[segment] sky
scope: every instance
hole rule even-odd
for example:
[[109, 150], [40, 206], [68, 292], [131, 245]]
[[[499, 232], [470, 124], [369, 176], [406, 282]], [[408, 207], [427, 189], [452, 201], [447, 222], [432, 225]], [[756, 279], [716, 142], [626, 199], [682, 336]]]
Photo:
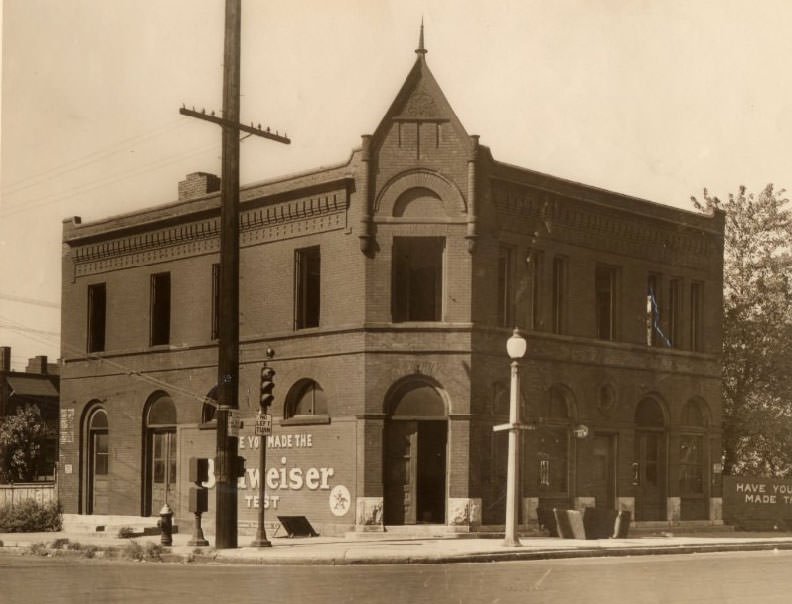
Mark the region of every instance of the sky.
[[[242, 0], [241, 119], [287, 132], [293, 143], [287, 146], [253, 136], [241, 144], [241, 180], [243, 184], [346, 161], [364, 134], [373, 132], [414, 63], [420, 22], [424, 19], [427, 62], [468, 133], [479, 135], [498, 160], [692, 211], [689, 199], [706, 188], [722, 197], [744, 185], [757, 192], [768, 183], [792, 187], [792, 79], [790, 75], [792, 2], [781, 0], [553, 0]], [[176, 200], [178, 182], [195, 170], [220, 174], [220, 132], [217, 126], [177, 114], [182, 104], [221, 112], [224, 0], [3, 0], [0, 129], [0, 345], [12, 345], [12, 366], [20, 370], [33, 355], [59, 356], [62, 220], [77, 215], [85, 222]]]

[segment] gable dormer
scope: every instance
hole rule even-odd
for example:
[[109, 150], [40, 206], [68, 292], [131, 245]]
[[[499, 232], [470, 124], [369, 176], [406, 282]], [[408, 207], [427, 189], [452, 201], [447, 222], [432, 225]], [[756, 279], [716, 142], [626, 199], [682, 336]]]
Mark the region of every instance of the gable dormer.
[[[471, 179], [468, 164], [474, 161], [478, 145], [478, 137], [469, 135], [454, 112], [428, 66], [423, 40], [423, 24], [421, 30], [415, 62], [393, 102], [373, 134], [363, 138], [363, 158], [369, 168], [366, 185], [368, 202], [364, 225], [373, 218], [402, 218], [410, 215], [458, 220], [469, 220]], [[371, 229], [364, 226], [361, 236], [361, 249], [368, 249]], [[412, 207], [406, 207], [412, 198]]]

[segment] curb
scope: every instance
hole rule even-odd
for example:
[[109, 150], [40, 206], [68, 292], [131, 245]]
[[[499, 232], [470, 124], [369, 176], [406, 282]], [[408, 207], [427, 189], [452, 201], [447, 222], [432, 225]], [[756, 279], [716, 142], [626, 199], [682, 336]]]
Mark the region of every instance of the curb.
[[[750, 542], [752, 543], [658, 545], [623, 547], [589, 547], [558, 549], [539, 549], [447, 555], [420, 555], [404, 556], [392, 555], [368, 556], [356, 554], [350, 555], [347, 551], [334, 555], [307, 555], [299, 558], [279, 555], [251, 557], [239, 557], [216, 551], [204, 554], [164, 551], [159, 561], [146, 561], [150, 563], [180, 564], [267, 565], [327, 565], [334, 566], [371, 565], [484, 563], [594, 558], [736, 552], [792, 550], [792, 542]], [[106, 561], [131, 562], [124, 558], [111, 558], [100, 555], [90, 559], [82, 556], [80, 551], [47, 548], [43, 557]], [[30, 544], [16, 543], [0, 547], [0, 552], [19, 556], [30, 555]]]

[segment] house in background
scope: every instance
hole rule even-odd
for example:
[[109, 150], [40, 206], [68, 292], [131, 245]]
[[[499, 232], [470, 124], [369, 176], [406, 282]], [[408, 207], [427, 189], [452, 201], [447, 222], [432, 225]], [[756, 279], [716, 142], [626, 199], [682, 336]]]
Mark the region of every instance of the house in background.
[[44, 442], [35, 481], [54, 481], [58, 451], [59, 405], [59, 368], [57, 364], [48, 363], [46, 356], [39, 356], [29, 359], [25, 371], [11, 371], [11, 347], [0, 347], [0, 423], [8, 416], [15, 414], [18, 409], [28, 405], [35, 405], [39, 409], [47, 427], [47, 437]]
[[[279, 515], [303, 515], [324, 534], [423, 524], [461, 532], [504, 523], [507, 438], [492, 427], [508, 421], [509, 362], [504, 346], [515, 325], [523, 329], [529, 344], [522, 371], [523, 416], [538, 426], [525, 435], [522, 453], [522, 523], [536, 522], [540, 507], [600, 507], [630, 510], [638, 521], [720, 520], [720, 368], [724, 216], [689, 212], [499, 162], [460, 122], [428, 67], [422, 38], [414, 65], [381, 122], [346, 162], [241, 188], [240, 351], [239, 449], [248, 466], [239, 483], [239, 525], [254, 528], [258, 506], [266, 507], [268, 521]], [[188, 525], [188, 458], [215, 456], [212, 393], [216, 383], [220, 212], [218, 177], [196, 172], [180, 184], [177, 202], [85, 224], [77, 217], [64, 221], [61, 407], [73, 421], [63, 439], [58, 491], [66, 513], [153, 516], [167, 500], [181, 522]], [[277, 371], [273, 434], [265, 441], [253, 434], [261, 368], [270, 348], [276, 352], [269, 364]], [[260, 446], [267, 446], [267, 468], [257, 468]], [[268, 493], [258, 500], [262, 480]], [[213, 512], [204, 525], [211, 533]]]

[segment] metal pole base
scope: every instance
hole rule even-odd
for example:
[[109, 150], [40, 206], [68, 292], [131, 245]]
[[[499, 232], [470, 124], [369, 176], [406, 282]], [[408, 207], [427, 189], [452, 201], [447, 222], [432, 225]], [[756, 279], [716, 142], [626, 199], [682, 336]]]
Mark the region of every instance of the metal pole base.
[[202, 530], [201, 521], [201, 513], [195, 513], [195, 521], [194, 526], [193, 535], [191, 540], [187, 542], [187, 546], [208, 546], [209, 542], [205, 538]]
[[267, 547], [272, 547], [272, 545], [270, 541], [265, 538], [266, 539], [259, 539], [257, 538], [251, 543], [251, 547], [260, 547], [258, 548]]
[[504, 539], [503, 545], [507, 547], [519, 547], [522, 545], [518, 538], [514, 539], [506, 537], [508, 538]]

